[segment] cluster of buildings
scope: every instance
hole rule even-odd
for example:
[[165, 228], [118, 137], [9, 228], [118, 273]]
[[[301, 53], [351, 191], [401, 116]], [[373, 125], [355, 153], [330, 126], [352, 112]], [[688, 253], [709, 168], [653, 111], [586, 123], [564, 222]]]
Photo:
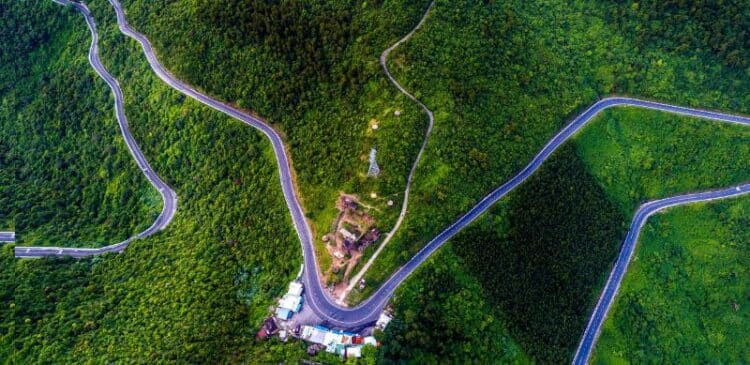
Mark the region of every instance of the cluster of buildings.
[[361, 357], [361, 348], [366, 345], [379, 346], [377, 340], [372, 336], [363, 337], [359, 335], [337, 330], [332, 330], [320, 325], [314, 326], [303, 326], [301, 332], [300, 338], [314, 345], [308, 346], [308, 353], [313, 356], [319, 349], [323, 349], [327, 352], [335, 354], [344, 358], [355, 357]]
[[292, 317], [294, 313], [298, 313], [302, 309], [303, 301], [302, 294], [303, 290], [303, 286], [299, 281], [294, 281], [289, 284], [288, 292], [283, 296], [279, 302], [279, 306], [276, 308], [275, 317], [281, 320], [288, 320]]
[[338, 233], [337, 239], [341, 241], [343, 248], [351, 253], [351, 250], [362, 251], [380, 238], [380, 233], [378, 229], [372, 226], [373, 220], [367, 213], [359, 210], [359, 205], [350, 196], [341, 196], [338, 206], [341, 212], [337, 225], [339, 229], [335, 232]]
[[[362, 356], [362, 348], [367, 345], [380, 346], [379, 342], [372, 335], [368, 336], [327, 328], [321, 325], [302, 325], [305, 320], [302, 316], [295, 320], [289, 321], [294, 314], [301, 311], [303, 303], [302, 293], [304, 289], [302, 284], [299, 280], [301, 273], [297, 280], [293, 281], [289, 284], [288, 290], [280, 300], [278, 305], [275, 309], [275, 315], [265, 319], [262, 326], [256, 334], [257, 340], [263, 340], [278, 334], [280, 340], [286, 342], [289, 337], [297, 337], [311, 344], [307, 348], [308, 354], [313, 355], [322, 350], [339, 356], [343, 358], [358, 358]], [[391, 309], [387, 307], [377, 320], [375, 328], [383, 330], [392, 319], [390, 314]], [[366, 334], [372, 332], [367, 329], [362, 333]]]

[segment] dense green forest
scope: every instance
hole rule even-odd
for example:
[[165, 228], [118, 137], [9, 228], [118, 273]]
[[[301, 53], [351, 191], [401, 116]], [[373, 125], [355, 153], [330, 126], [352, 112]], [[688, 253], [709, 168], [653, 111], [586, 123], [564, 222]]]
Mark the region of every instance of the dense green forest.
[[[380, 53], [417, 23], [429, 1], [382, 0], [365, 2], [347, 1], [312, 2], [299, 0], [278, 2], [252, 0], [194, 1], [190, 2], [127, 0], [122, 2], [131, 23], [150, 38], [165, 65], [179, 77], [211, 94], [257, 113], [275, 126], [286, 137], [304, 206], [315, 230], [327, 230], [337, 214], [334, 204], [338, 193], [342, 191], [357, 194], [377, 210], [372, 210], [381, 228], [386, 229], [395, 219], [409, 170], [420, 145], [428, 119], [416, 105], [402, 95], [389, 83], [377, 61]], [[367, 178], [367, 155], [374, 146], [382, 173], [377, 179]], [[397, 203], [392, 208], [386, 205], [389, 199]], [[378, 195], [377, 199], [369, 198], [372, 191]], [[377, 131], [370, 127], [377, 123]]]
[[631, 363], [750, 363], [750, 305], [748, 276], [750, 235], [747, 228], [750, 223], [750, 198], [739, 198], [739, 200], [677, 208], [655, 218], [644, 227], [640, 245], [608, 318], [604, 324], [593, 362], [598, 364]]
[[739, 1], [707, 1], [703, 0], [687, 2], [679, 0], [668, 0], [664, 1], [648, 0], [631, 3], [627, 6], [611, 7], [608, 19], [616, 23], [619, 28], [636, 34], [638, 47], [656, 45], [669, 51], [690, 56], [697, 50], [708, 53], [722, 64], [734, 68], [742, 69], [748, 67], [747, 53], [750, 49], [750, 35], [747, 31], [750, 27], [747, 5]]
[[590, 304], [597, 293], [601, 275], [608, 270], [625, 232], [627, 219], [611, 201], [589, 173], [570, 145], [566, 145], [549, 160], [536, 175], [474, 225], [454, 240], [455, 252], [464, 259], [468, 271], [476, 276], [482, 284], [484, 296], [507, 320], [512, 335], [531, 356], [541, 363], [561, 363], [569, 360], [571, 348], [575, 346], [585, 324]]
[[[5, 245], [0, 253], [0, 356], [7, 363], [139, 362], [144, 363], [164, 363], [251, 362], [256, 359], [293, 362], [306, 355], [301, 345], [282, 346], [277, 342], [254, 343], [254, 335], [273, 298], [281, 293], [300, 265], [299, 250], [278, 185], [278, 177], [270, 146], [258, 132], [181, 96], [159, 81], [150, 71], [138, 46], [120, 35], [115, 26], [114, 13], [105, 0], [90, 4], [99, 25], [102, 58], [123, 87], [128, 115], [136, 138], [153, 165], [174, 187], [180, 197], [180, 209], [168, 229], [145, 240], [136, 241], [122, 254], [83, 260], [18, 260], [13, 257], [13, 245]], [[74, 78], [87, 76], [96, 89], [102, 85], [91, 76], [86, 54], [90, 38], [81, 14], [48, 1], [2, 2], [3, 19], [16, 19], [23, 29], [37, 29], [39, 36], [10, 36], [3, 31], [4, 49], [16, 52], [7, 58], [18, 60], [15, 73], [3, 73], [4, 83], [47, 78], [49, 84], [80, 85]], [[52, 147], [47, 142], [61, 139], [54, 123], [40, 119], [35, 139], [22, 139], [22, 148], [43, 152]], [[100, 98], [79, 97], [87, 113], [99, 106], [112, 118], [103, 123], [112, 127], [111, 138], [118, 138], [108, 95], [103, 85]], [[104, 160], [87, 155], [89, 146], [69, 146], [68, 153], [78, 153], [82, 171], [97, 171]], [[62, 95], [47, 98], [45, 108], [74, 110]], [[57, 188], [55, 180], [18, 181], [18, 185], [34, 183], [37, 189], [51, 191]], [[3, 123], [3, 133], [22, 136], [21, 122]], [[66, 72], [59, 66], [67, 64], [84, 76]], [[89, 139], [102, 129], [87, 129]], [[73, 190], [69, 194], [72, 200], [84, 192]]]
[[143, 176], [127, 150], [114, 115], [113, 99], [107, 86], [90, 67], [87, 56], [90, 39], [83, 17], [61, 16], [61, 7], [41, 6], [38, 12], [21, 13], [22, 9], [3, 3], [0, 14], [4, 20], [0, 26], [0, 42], [4, 50], [0, 54], [0, 193], [0, 230], [14, 228], [18, 233], [19, 245], [96, 246], [118, 242], [149, 227], [161, 209], [162, 199]]
[[[745, 146], [750, 138], [750, 128], [670, 115], [658, 112], [627, 108], [609, 110], [601, 115], [543, 165], [539, 172], [453, 240], [451, 252], [459, 256], [465, 272], [479, 280], [484, 299], [497, 317], [504, 321], [510, 334], [533, 359], [542, 363], [561, 363], [569, 360], [583, 330], [587, 317], [619, 247], [638, 202], [692, 190], [723, 186], [750, 180], [750, 173], [742, 163], [750, 158], [750, 151]], [[442, 333], [439, 326], [428, 326], [423, 333]], [[411, 280], [424, 281], [423, 286], [430, 287], [429, 281], [418, 277]], [[413, 305], [401, 312], [416, 311], [419, 305]], [[446, 301], [438, 298], [436, 305]], [[421, 347], [403, 341], [417, 349]], [[627, 326], [626, 319], [620, 325]]]
[[726, 123], [677, 116], [661, 112], [650, 111], [628, 107], [606, 111], [582, 131], [575, 139], [576, 150], [583, 160], [589, 171], [624, 213], [629, 214], [643, 201], [691, 191], [712, 189], [750, 180], [750, 174], [746, 162], [750, 157], [750, 127]]
[[[384, 251], [366, 277], [369, 283], [380, 283], [441, 230], [470, 208], [483, 196], [519, 171], [561, 126], [600, 97], [613, 93], [628, 94], [686, 105], [740, 112], [750, 112], [750, 78], [746, 69], [723, 62], [723, 55], [709, 47], [667, 47], [660, 41], [663, 27], [673, 44], [693, 35], [682, 28], [686, 22], [691, 30], [701, 20], [669, 15], [678, 6], [667, 6], [662, 15], [643, 16], [643, 11], [660, 13], [661, 5], [644, 11], [632, 2], [586, 1], [523, 1], [483, 2], [438, 0], [429, 19], [415, 36], [392, 54], [391, 67], [396, 77], [435, 111], [436, 126], [414, 181], [409, 213], [399, 233]], [[724, 28], [702, 27], [701, 39], [728, 39]], [[750, 9], [738, 5], [734, 18], [750, 19]], [[689, 11], [712, 14], [710, 4]], [[742, 54], [743, 58], [750, 59], [750, 53], [727, 42]], [[678, 126], [674, 131], [683, 135], [692, 132]], [[720, 164], [708, 159], [704, 166], [712, 168]]]
[[[504, 319], [512, 336], [531, 357], [542, 363], [558, 363], [568, 361], [583, 329], [592, 304], [615, 256], [637, 203], [644, 200], [694, 189], [728, 185], [734, 182], [750, 180], [750, 174], [743, 166], [750, 153], [743, 145], [750, 139], [750, 130], [744, 127], [673, 116], [661, 113], [628, 108], [608, 111], [552, 157], [532, 179], [504, 199], [473, 226], [453, 240], [453, 251], [460, 257], [465, 271], [479, 280], [483, 296], [497, 317]], [[425, 333], [443, 333], [441, 327], [424, 320], [434, 316], [434, 312], [419, 319]], [[420, 305], [413, 304], [401, 312], [417, 311]], [[436, 298], [436, 307], [449, 301]], [[419, 345], [403, 341], [408, 346], [420, 349]], [[422, 280], [428, 289], [429, 281], [418, 277], [412, 280]], [[406, 315], [403, 321], [417, 322]], [[620, 326], [628, 326], [625, 318]]]
[[397, 363], [402, 362], [418, 364], [453, 363], [472, 363], [479, 364], [502, 363], [530, 363], [529, 358], [509, 334], [506, 328], [506, 320], [498, 316], [492, 308], [484, 290], [473, 276], [467, 273], [464, 262], [449, 248], [442, 250], [427, 262], [414, 277], [405, 283], [394, 301], [394, 309], [398, 314], [383, 335], [383, 345], [377, 359], [382, 363]]
[[[87, 260], [14, 260], [10, 244], [0, 250], [0, 357], [12, 363], [68, 362], [293, 363], [306, 357], [302, 343], [254, 342], [254, 333], [272, 301], [299, 267], [299, 250], [278, 185], [275, 162], [265, 139], [252, 129], [182, 97], [152, 75], [138, 46], [117, 32], [113, 11], [105, 0], [89, 2], [99, 25], [102, 59], [122, 85], [133, 132], [153, 166], [178, 192], [181, 208], [166, 231], [133, 244], [125, 253]], [[681, 11], [676, 4], [589, 1], [483, 2], [439, 0], [423, 29], [392, 56], [396, 76], [436, 111], [437, 125], [416, 180], [407, 223], [368, 277], [369, 290], [436, 233], [522, 166], [566, 120], [600, 96], [615, 92], [731, 111], [746, 111], [750, 101], [745, 34], [740, 26], [749, 16], [743, 6], [729, 12], [701, 3]], [[476, 362], [567, 362], [636, 205], [644, 199], [750, 179], [741, 162], [749, 157], [746, 129], [634, 110], [608, 111], [559, 152], [530, 180], [455, 239], [402, 287], [394, 300], [396, 315], [377, 357], [381, 363]], [[130, 21], [153, 40], [163, 62], [184, 80], [270, 120], [284, 135], [289, 145], [308, 216], [320, 227], [328, 224], [338, 190], [380, 194], [373, 203], [386, 223], [396, 212], [385, 208], [384, 199], [398, 199], [425, 126], [425, 116], [386, 81], [376, 60], [382, 50], [414, 26], [428, 2], [376, 1], [365, 2], [157, 1], [124, 1]], [[80, 14], [47, 1], [0, 1], [2, 51], [0, 69], [0, 225], [15, 227], [28, 242], [53, 244], [120, 239], [151, 221], [161, 204], [128, 156], [112, 115], [111, 96], [86, 63], [89, 36]], [[627, 296], [607, 324], [597, 359], [698, 360], [710, 358], [720, 343], [747, 349], [746, 331], [705, 333], [698, 329], [747, 317], [742, 279], [745, 208], [729, 204], [656, 218], [644, 236], [643, 262], [659, 262], [658, 267], [636, 269]], [[364, 179], [366, 153], [372, 145], [378, 147], [381, 179]], [[705, 312], [694, 312], [682, 328], [668, 321], [693, 308], [688, 300], [710, 300]], [[654, 312], [666, 290], [678, 301], [671, 313]], [[638, 324], [649, 336], [641, 337], [627, 324], [641, 311], [654, 320]], [[705, 265], [727, 274], [714, 283], [697, 271]], [[713, 236], [732, 250], [714, 251], [701, 243]], [[682, 280], [643, 288], [643, 277]], [[747, 360], [747, 352], [722, 354], [728, 362]], [[662, 334], [697, 335], [665, 343]], [[683, 231], [700, 220], [705, 221], [693, 237]], [[654, 359], [641, 357], [644, 348], [654, 351]], [[713, 221], [732, 228], [712, 228]]]

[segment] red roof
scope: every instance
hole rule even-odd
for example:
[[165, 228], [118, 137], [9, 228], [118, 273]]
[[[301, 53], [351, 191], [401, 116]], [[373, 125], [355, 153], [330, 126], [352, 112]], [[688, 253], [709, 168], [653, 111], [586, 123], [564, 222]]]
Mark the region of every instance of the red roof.
[[356, 336], [352, 338], [352, 344], [363, 344], [364, 341], [363, 338], [364, 337]]

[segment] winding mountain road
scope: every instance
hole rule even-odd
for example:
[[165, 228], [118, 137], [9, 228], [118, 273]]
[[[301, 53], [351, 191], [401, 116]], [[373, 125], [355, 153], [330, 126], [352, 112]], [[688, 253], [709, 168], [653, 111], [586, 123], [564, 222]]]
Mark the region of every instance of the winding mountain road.
[[[258, 129], [268, 137], [271, 142], [277, 161], [282, 190], [302, 247], [305, 267], [303, 277], [306, 287], [304, 295], [306, 304], [323, 320], [330, 326], [348, 329], [356, 329], [375, 322], [383, 308], [398, 286], [448, 240], [487, 210], [496, 202], [529, 178], [551, 154], [602, 111], [614, 107], [637, 107], [716, 121], [750, 125], [750, 118], [717, 112], [677, 106], [632, 98], [613, 97], [600, 100], [579, 115], [552, 138], [532, 160], [519, 173], [483, 198], [471, 209], [424, 246], [421, 250], [391, 276], [370, 298], [353, 308], [347, 308], [337, 305], [327, 294], [321, 283], [310, 230], [296, 196], [292, 181], [290, 166], [281, 138], [269, 125], [251, 115], [203, 94], [173, 77], [158, 61], [147, 38], [130, 27], [126, 21], [124, 12], [118, 0], [109, 0], [117, 14], [117, 20], [121, 32], [139, 42], [151, 67], [160, 78], [175, 89], [196, 100]], [[640, 206], [636, 213], [629, 232], [575, 354], [574, 364], [584, 364], [589, 357], [606, 314], [613, 301], [634, 251], [639, 233], [649, 216], [670, 207], [733, 197], [750, 193], [750, 183], [718, 190], [687, 194], [649, 202]], [[86, 17], [93, 35], [92, 51], [96, 50], [96, 34], [90, 14], [85, 6], [74, 4]], [[97, 56], [92, 64], [111, 86], [117, 82], [103, 70]], [[42, 251], [38, 256], [58, 256], [54, 251]], [[409, 95], [388, 73], [389, 77], [405, 94]], [[427, 107], [412, 97], [416, 101], [431, 115]], [[57, 0], [62, 3], [72, 4], [66, 0]], [[152, 171], [145, 165], [144, 172]], [[160, 191], [167, 189], [165, 184]]]
[[85, 4], [64, 0], [52, 0], [61, 5], [72, 5], [84, 15], [86, 21], [92, 37], [88, 58], [91, 65], [99, 76], [107, 83], [115, 97], [115, 113], [122, 134], [128, 149], [139, 167], [152, 186], [157, 189], [162, 199], [163, 204], [162, 211], [150, 227], [136, 235], [122, 242], [98, 248], [48, 247], [36, 247], [18, 246], [14, 248], [15, 257], [71, 256], [79, 258], [97, 255], [110, 252], [122, 252], [133, 240], [147, 237], [161, 230], [169, 224], [173, 218], [177, 207], [177, 195], [152, 169], [129, 130], [127, 119], [123, 107], [123, 94], [116, 79], [108, 72], [101, 62], [98, 51], [98, 36], [95, 22], [89, 10]]

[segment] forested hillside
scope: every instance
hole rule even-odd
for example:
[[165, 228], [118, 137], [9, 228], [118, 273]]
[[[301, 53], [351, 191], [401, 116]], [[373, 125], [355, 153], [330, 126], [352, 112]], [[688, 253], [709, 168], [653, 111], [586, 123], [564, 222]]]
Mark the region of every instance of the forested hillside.
[[747, 30], [750, 29], [750, 13], [746, 4], [741, 1], [709, 1], [703, 0], [686, 2], [681, 0], [648, 0], [630, 3], [624, 2], [611, 7], [608, 19], [616, 23], [619, 28], [635, 33], [638, 46], [658, 46], [670, 51], [689, 56], [698, 53], [711, 55], [721, 64], [742, 70], [749, 66], [747, 56], [750, 46], [750, 35]]
[[745, 363], [750, 361], [750, 351], [748, 333], [750, 322], [750, 300], [747, 295], [750, 285], [748, 278], [750, 234], [747, 229], [750, 222], [750, 200], [745, 197], [737, 200], [679, 208], [657, 217], [644, 227], [639, 249], [621, 288], [619, 299], [615, 302], [603, 327], [601, 337], [595, 353], [593, 364], [607, 364], [621, 362], [626, 359], [632, 363]]
[[[357, 2], [353, 1], [312, 2], [299, 0], [278, 2], [251, 0], [194, 1], [190, 2], [126, 0], [122, 2], [131, 23], [152, 40], [164, 64], [179, 77], [213, 95], [256, 113], [274, 125], [286, 137], [306, 211], [315, 228], [327, 229], [337, 213], [334, 206], [337, 194], [342, 191], [359, 194], [367, 203], [380, 209], [372, 211], [382, 228], [388, 227], [396, 215], [408, 172], [421, 142], [428, 118], [389, 83], [377, 61], [380, 53], [406, 33], [417, 23], [429, 1], [408, 1], [400, 0]], [[377, 148], [381, 175], [376, 179], [366, 178], [368, 151]], [[387, 207], [386, 202], [391, 199], [397, 201], [394, 207]], [[372, 191], [379, 195], [378, 199], [369, 198]], [[372, 124], [377, 124], [377, 131], [371, 129]]]
[[[145, 240], [135, 241], [124, 253], [84, 260], [18, 260], [13, 257], [13, 245], [5, 245], [0, 253], [0, 358], [9, 363], [102, 363], [119, 362], [156, 363], [266, 362], [293, 361], [305, 355], [303, 347], [272, 342], [255, 344], [254, 335], [269, 305], [300, 267], [299, 244], [293, 232], [279, 187], [275, 162], [265, 139], [252, 129], [182, 97], [161, 82], [151, 73], [139, 48], [117, 32], [113, 12], [105, 0], [90, 4], [99, 27], [102, 59], [124, 89], [126, 110], [135, 136], [154, 167], [174, 187], [180, 198], [180, 208], [168, 229]], [[20, 60], [15, 67], [24, 72], [2, 74], [7, 82], [44, 79], [50, 84], [80, 85], [75, 77], [89, 77], [89, 82], [80, 81], [81, 93], [90, 82], [100, 88], [98, 80], [93, 79], [86, 57], [90, 38], [81, 14], [48, 1], [2, 2], [3, 18], [17, 19], [22, 28], [44, 30], [44, 37], [9, 37], [3, 31], [5, 49], [20, 52], [7, 57]], [[74, 140], [63, 142], [53, 121], [30, 119], [42, 127], [35, 129], [34, 138], [19, 139], [19, 148], [42, 154], [58, 147], [49, 140], [80, 145], [66, 147], [66, 153], [78, 155], [83, 171], [98, 171], [104, 160], [86, 154], [93, 149], [81, 139], [95, 137], [104, 127], [65, 134]], [[97, 121], [112, 128], [111, 138], [119, 138], [105, 87], [101, 84], [101, 99], [82, 95], [74, 100], [83, 111], [94, 113], [101, 107]], [[65, 97], [68, 88], [38, 89], [51, 110], [74, 110]], [[39, 193], [56, 189], [55, 180], [18, 180], [19, 184], [33, 184]], [[2, 133], [20, 136], [27, 132], [18, 129], [26, 118], [13, 119], [3, 124]], [[63, 202], [74, 202], [82, 192], [72, 189]], [[120, 207], [122, 211], [145, 220], [152, 218]], [[110, 159], [117, 154], [105, 148], [101, 152]], [[33, 163], [24, 169], [42, 169]], [[2, 196], [3, 201], [12, 201], [13, 196]], [[71, 72], [60, 69], [67, 64]]]
[[[165, 232], [133, 244], [124, 253], [86, 260], [15, 260], [9, 244], [0, 250], [0, 357], [11, 363], [129, 362], [152, 363], [295, 363], [307, 356], [301, 343], [256, 342], [253, 337], [270, 304], [300, 267], [300, 252], [278, 184], [275, 162], [266, 140], [253, 129], [193, 102], [163, 84], [150, 70], [138, 45], [117, 32], [113, 11], [106, 0], [90, 0], [89, 4], [99, 25], [101, 58], [123, 87], [132, 131], [155, 170], [176, 190], [181, 202], [175, 219]], [[393, 54], [389, 64], [398, 79], [436, 112], [436, 129], [417, 173], [407, 222], [368, 274], [367, 292], [484, 195], [521, 168], [566, 121], [603, 95], [619, 93], [732, 112], [750, 112], [746, 7], [706, 3], [603, 1], [488, 1], [438, 0], [423, 28]], [[604, 114], [552, 157], [540, 171], [444, 248], [399, 289], [394, 299], [395, 319], [385, 333], [376, 359], [382, 363], [567, 363], [637, 205], [643, 201], [688, 190], [727, 185], [750, 179], [745, 163], [750, 157], [747, 128], [630, 109], [615, 109]], [[398, 207], [386, 208], [387, 199], [400, 200], [406, 176], [423, 136], [426, 117], [387, 82], [377, 61], [381, 51], [411, 29], [430, 1], [377, 0], [328, 2], [233, 0], [123, 0], [130, 22], [153, 41], [162, 62], [186, 82], [268, 119], [287, 139], [307, 215], [317, 227], [326, 227], [336, 212], [332, 204], [338, 191], [357, 192], [377, 209], [382, 223], [392, 222]], [[90, 39], [80, 14], [45, 0], [0, 0], [0, 99], [0, 230], [14, 225], [24, 243], [55, 244], [101, 243], [122, 238], [151, 222], [161, 203], [130, 159], [118, 131], [107, 86], [96, 78], [85, 57]], [[747, 361], [745, 330], [713, 331], [722, 320], [740, 322], [747, 316], [742, 279], [745, 206], [728, 204], [669, 213], [647, 226], [641, 257], [605, 330], [597, 360], [707, 361], [724, 343], [740, 349], [721, 353], [727, 363]], [[382, 173], [379, 179], [365, 179], [367, 151], [377, 146]], [[657, 313], [665, 291], [675, 298], [667, 314]], [[720, 253], [702, 244], [709, 237], [731, 248]], [[722, 271], [719, 279], [696, 273], [702, 266]], [[672, 343], [661, 338], [678, 333], [685, 335]], [[692, 304], [709, 297], [703, 312]], [[671, 324], [677, 318], [686, 318], [684, 327]], [[633, 319], [643, 312], [652, 322]], [[643, 348], [658, 355], [643, 357]]]
[[26, 245], [97, 246], [120, 241], [149, 227], [161, 209], [161, 199], [141, 173], [127, 150], [114, 115], [113, 99], [107, 86], [93, 71], [86, 60], [90, 39], [83, 18], [58, 7], [36, 4], [38, 11], [31, 12], [16, 5], [3, 3], [0, 14], [4, 20], [0, 25], [0, 40], [3, 50], [0, 55], [0, 230], [14, 228], [18, 233], [18, 241]]
[[[436, 123], [432, 138], [416, 176], [409, 213], [400, 232], [384, 251], [366, 277], [369, 283], [381, 282], [439, 232], [475, 204], [483, 196], [519, 171], [560, 127], [600, 97], [615, 93], [655, 99], [684, 105], [738, 112], [750, 112], [750, 80], [745, 69], [731, 65], [725, 66], [717, 53], [706, 47], [675, 50], [656, 41], [659, 36], [656, 31], [647, 39], [639, 30], [648, 27], [659, 29], [659, 21], [642, 16], [638, 6], [631, 2], [575, 1], [518, 1], [479, 3], [468, 1], [437, 1], [430, 18], [415, 36], [392, 55], [391, 68], [408, 89], [418, 91], [423, 101], [435, 111]], [[707, 28], [716, 38], [726, 30]], [[750, 18], [746, 9], [735, 15]], [[750, 59], [750, 54], [741, 47], [742, 57]], [[705, 163], [707, 168], [721, 164], [713, 161]], [[614, 14], [623, 19], [613, 22]], [[659, 13], [659, 7], [648, 11]]]

